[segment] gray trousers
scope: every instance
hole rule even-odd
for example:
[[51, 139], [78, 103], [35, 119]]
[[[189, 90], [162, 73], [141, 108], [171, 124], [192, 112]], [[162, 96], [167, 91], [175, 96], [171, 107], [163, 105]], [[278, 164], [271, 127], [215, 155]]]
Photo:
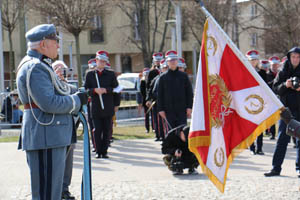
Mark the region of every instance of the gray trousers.
[[62, 190], [65, 191], [69, 191], [69, 187], [71, 183], [72, 174], [73, 164], [73, 156], [74, 152], [75, 144], [71, 144], [71, 145], [67, 147], [67, 152], [65, 166], [63, 182], [63, 186]]
[[66, 147], [58, 147], [60, 148], [47, 149], [26, 151], [27, 161], [30, 170], [31, 182], [32, 200], [57, 200], [61, 199], [63, 180], [65, 165], [66, 151]]

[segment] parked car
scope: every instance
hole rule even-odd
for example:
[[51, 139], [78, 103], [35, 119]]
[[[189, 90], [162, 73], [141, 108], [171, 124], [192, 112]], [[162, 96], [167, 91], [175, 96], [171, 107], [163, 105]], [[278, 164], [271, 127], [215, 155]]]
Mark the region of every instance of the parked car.
[[124, 73], [120, 75], [117, 78], [118, 81], [120, 86], [122, 86], [123, 90], [122, 89], [122, 94], [121, 96], [123, 100], [135, 100], [136, 98], [136, 96], [139, 90], [139, 73]]

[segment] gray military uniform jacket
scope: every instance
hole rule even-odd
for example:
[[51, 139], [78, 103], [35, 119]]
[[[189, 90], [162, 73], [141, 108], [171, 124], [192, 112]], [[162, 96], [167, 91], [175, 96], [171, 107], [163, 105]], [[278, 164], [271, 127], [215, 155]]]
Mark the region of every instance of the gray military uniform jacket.
[[[76, 95], [64, 95], [60, 94], [53, 84], [49, 71], [49, 69], [53, 71], [51, 66], [45, 62], [42, 61], [43, 55], [34, 50], [28, 50], [19, 67], [16, 80], [20, 99], [23, 104], [27, 104], [32, 103], [36, 104], [38, 108], [26, 109], [24, 111], [21, 134], [22, 142], [21, 140], [23, 150], [33, 150], [53, 148], [71, 145], [72, 131], [73, 127], [71, 114], [77, 113], [79, 110], [81, 105], [79, 97]], [[31, 92], [29, 101], [27, 82], [28, 77], [27, 75], [30, 70], [31, 72], [29, 83], [29, 85]], [[52, 121], [52, 123], [48, 125], [42, 125], [42, 123], [48, 123]]]

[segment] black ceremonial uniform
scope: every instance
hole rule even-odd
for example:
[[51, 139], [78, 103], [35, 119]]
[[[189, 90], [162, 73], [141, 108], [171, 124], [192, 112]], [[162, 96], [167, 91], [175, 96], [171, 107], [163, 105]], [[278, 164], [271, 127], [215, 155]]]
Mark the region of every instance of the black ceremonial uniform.
[[[263, 132], [262, 134], [258, 136], [256, 140], [257, 147], [256, 149], [255, 142], [252, 142], [254, 143], [250, 146], [250, 150], [254, 153], [252, 154], [262, 154], [260, 155], [264, 154], [262, 150], [263, 142]], [[265, 82], [267, 82], [266, 78], [267, 76], [266, 71], [262, 69], [261, 68], [258, 72], [257, 70], [258, 73]]]
[[147, 94], [146, 89], [146, 81], [147, 80], [143, 79], [140, 82], [140, 90], [142, 97], [142, 105], [144, 109], [145, 119], [145, 127], [148, 133], [150, 129], [149, 120], [149, 112], [146, 111], [148, 111], [148, 107], [146, 105], [146, 98]]
[[[187, 127], [179, 126], [169, 131], [169, 132], [162, 144], [162, 150], [161, 148], [162, 153], [167, 155], [164, 159], [166, 165], [173, 171], [175, 171], [179, 169], [175, 169], [177, 168], [182, 168], [178, 171], [180, 171], [185, 168], [193, 169], [198, 167], [197, 166], [199, 165], [195, 155], [189, 150], [188, 145], [188, 133], [184, 132], [186, 140], [184, 143], [180, 137], [180, 132]], [[182, 156], [180, 158], [176, 158], [175, 155], [175, 151], [181, 150], [180, 151], [182, 152]], [[185, 131], [189, 131], [189, 127], [188, 129]]]
[[[152, 101], [151, 94], [151, 84], [154, 78], [160, 74], [159, 68], [157, 67], [158, 68], [151, 69], [148, 75], [146, 82], [146, 102], [148, 101]], [[151, 109], [151, 120], [152, 130], [155, 130], [156, 132], [157, 120], [157, 114], [159, 114], [155, 111], [157, 110]]]
[[155, 91], [155, 87], [157, 86], [160, 78], [160, 75], [157, 75], [151, 82], [148, 94], [148, 100], [150, 100], [152, 102], [156, 102], [153, 107], [152, 109], [153, 113], [153, 118], [155, 122], [154, 126], [156, 135], [156, 139], [159, 140], [164, 140], [165, 132], [164, 134], [164, 129], [167, 129], [167, 124], [166, 124], [165, 128], [163, 124], [164, 122], [160, 116], [159, 116], [157, 104], [157, 91]]
[[169, 69], [166, 73], [163, 73], [160, 77], [158, 87], [158, 97], [157, 101], [158, 107], [158, 112], [165, 111], [167, 120], [172, 128], [176, 127], [183, 124], [187, 123], [186, 109], [188, 108], [192, 109], [193, 95], [192, 86], [186, 73], [179, 71], [178, 68], [174, 71]]
[[[275, 73], [270, 70], [269, 70], [266, 75], [266, 81], [269, 87], [272, 89], [274, 80], [277, 74], [278, 73]], [[271, 139], [275, 139], [276, 130], [275, 123], [274, 125], [270, 127]]]
[[[91, 105], [90, 103], [91, 109], [91, 113], [93, 122], [95, 129], [95, 137], [96, 151], [98, 155], [102, 156], [106, 156], [109, 143], [109, 137], [111, 128], [112, 118], [114, 114], [114, 107], [120, 104], [115, 100], [113, 90], [115, 88], [118, 86], [118, 82], [116, 78], [115, 74], [112, 70], [103, 69], [102, 73], [97, 70], [88, 72], [86, 76], [85, 88], [88, 90], [92, 98]], [[96, 74], [97, 72], [101, 88], [105, 88], [107, 92], [106, 94], [102, 94], [102, 96], [104, 107], [104, 111], [101, 107], [99, 96], [94, 90], [98, 87], [97, 84]]]

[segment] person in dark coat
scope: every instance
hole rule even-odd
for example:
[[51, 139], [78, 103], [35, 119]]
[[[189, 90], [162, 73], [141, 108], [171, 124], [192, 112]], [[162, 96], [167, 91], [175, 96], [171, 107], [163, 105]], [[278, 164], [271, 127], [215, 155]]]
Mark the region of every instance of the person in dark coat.
[[154, 141], [160, 141], [164, 140], [165, 134], [168, 130], [169, 132], [168, 126], [165, 120], [159, 115], [158, 110], [157, 104], [158, 92], [158, 88], [160, 76], [168, 70], [168, 67], [166, 63], [165, 59], [162, 59], [160, 65], [160, 74], [153, 79], [151, 83], [148, 95], [148, 100], [154, 103], [152, 107], [153, 113], [156, 113], [155, 118], [155, 128], [156, 140]]
[[115, 106], [118, 106], [114, 100], [113, 89], [119, 86], [114, 72], [104, 68], [109, 61], [108, 54], [106, 51], [98, 51], [96, 54], [97, 69], [93, 71], [88, 72], [86, 76], [85, 87], [89, 92], [89, 94], [92, 98], [91, 104], [91, 108], [92, 118], [95, 130], [95, 134], [96, 154], [95, 158], [109, 158], [107, 154], [109, 143], [109, 139], [111, 128], [112, 118], [115, 112]]
[[[287, 54], [287, 59], [284, 64], [282, 71], [279, 71], [275, 79], [273, 84], [273, 88], [276, 94], [280, 96], [280, 100], [281, 100], [285, 107], [288, 107], [295, 119], [299, 121], [300, 119], [300, 88], [297, 81], [294, 79], [300, 79], [300, 47], [293, 47]], [[280, 175], [281, 171], [281, 166], [284, 160], [287, 148], [287, 146], [290, 141], [291, 137], [286, 134], [286, 125], [284, 121], [280, 119], [279, 123], [278, 138], [273, 156], [272, 165], [273, 166], [270, 172], [263, 174], [267, 177]], [[300, 153], [299, 146], [299, 139], [297, 139], [297, 145], [296, 167], [296, 171], [300, 176], [300, 168], [299, 157]]]
[[[280, 64], [280, 58], [276, 56], [273, 56], [269, 58], [270, 65], [270, 69], [268, 71], [266, 75], [266, 80], [268, 85], [272, 90], [273, 88], [273, 83], [276, 76], [279, 70]], [[276, 129], [275, 125], [273, 125], [269, 130], [270, 135], [271, 133], [270, 139], [273, 140], [275, 139]]]
[[180, 125], [187, 124], [187, 117], [191, 116], [193, 100], [193, 95], [192, 86], [188, 77], [186, 73], [179, 71], [177, 67], [178, 63], [178, 57], [176, 51], [168, 51], [166, 54], [166, 59], [169, 70], [165, 73], [160, 76], [158, 87], [158, 94], [157, 101], [158, 111], [161, 117], [166, 120], [170, 128], [171, 129]]
[[[247, 52], [246, 56], [251, 64], [264, 81], [266, 81], [266, 69], [268, 68], [269, 64], [269, 62], [267, 61], [262, 61], [261, 63], [261, 67], [258, 65], [260, 64], [259, 57], [259, 52], [255, 50], [251, 50]], [[257, 155], [256, 154], [260, 155], [264, 155], [264, 152], [262, 151], [263, 143], [263, 133], [262, 133], [257, 137], [256, 142], [256, 146], [254, 141], [250, 148], [250, 150], [253, 155]]]
[[[153, 102], [151, 100], [151, 83], [152, 83], [154, 78], [160, 74], [160, 63], [163, 58], [163, 54], [159, 52], [158, 53], [154, 53], [152, 57], [153, 59], [153, 63], [148, 75], [147, 74], [146, 81], [146, 105], [149, 109], [150, 108]], [[157, 130], [157, 114], [155, 110], [153, 109], [151, 109], [151, 120], [152, 130]]]
[[140, 81], [140, 92], [142, 96], [142, 105], [144, 110], [145, 124], [145, 128], [147, 133], [149, 133], [150, 129], [150, 125], [149, 120], [150, 120], [150, 116], [149, 112], [146, 111], [148, 111], [148, 107], [146, 105], [146, 98], [147, 94], [146, 89], [146, 77], [148, 76], [149, 72], [149, 68], [145, 68], [143, 71], [143, 76]]
[[[87, 109], [87, 114], [89, 127], [91, 138], [93, 149], [92, 147], [92, 152], [96, 152], [96, 148], [94, 134], [94, 127], [92, 119], [91, 108], [91, 99], [92, 101], [91, 97], [88, 98]], [[86, 74], [90, 71], [92, 71], [96, 69], [97, 67], [96, 59], [95, 58], [88, 60], [88, 67], [89, 67], [86, 72], [85, 74]]]
[[183, 173], [183, 169], [187, 168], [189, 169], [188, 173], [190, 174], [194, 173], [199, 164], [196, 157], [193, 153], [189, 151], [188, 146], [188, 142], [189, 126], [187, 126], [181, 125], [169, 131], [167, 136], [163, 142], [162, 145], [162, 153], [167, 155], [163, 158], [164, 162], [173, 173], [175, 175], [179, 175]]
[[4, 100], [2, 105], [1, 114], [3, 114], [4, 121], [7, 122], [11, 123], [12, 121], [12, 109], [13, 109], [10, 95], [8, 95]]

